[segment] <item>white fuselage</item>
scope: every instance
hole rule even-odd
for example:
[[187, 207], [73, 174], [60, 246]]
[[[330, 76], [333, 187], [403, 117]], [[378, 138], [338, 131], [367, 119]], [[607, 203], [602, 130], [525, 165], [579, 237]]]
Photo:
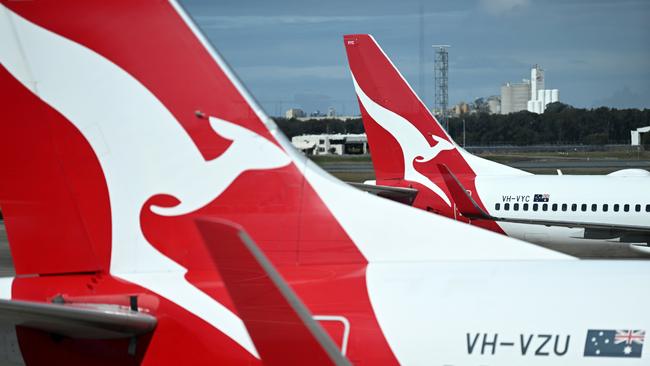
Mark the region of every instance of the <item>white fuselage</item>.
[[[479, 175], [476, 179], [476, 186], [479, 196], [490, 214], [496, 217], [571, 222], [582, 222], [626, 226], [637, 226], [648, 227], [650, 223], [650, 177], [554, 175], [483, 176]], [[538, 244], [564, 245], [583, 244], [642, 243], [646, 243], [639, 239], [626, 240], [615, 235], [586, 235], [585, 228], [578, 228], [499, 222], [498, 225], [510, 236]]]
[[[650, 352], [645, 345], [631, 343], [628, 352], [644, 348], [640, 357], [622, 359], [626, 352], [623, 344], [619, 344], [617, 356], [608, 357], [600, 355], [613, 340], [598, 339], [601, 330], [628, 330], [647, 331], [650, 327], [650, 318], [634, 308], [650, 302], [650, 291], [644, 291], [650, 278], [647, 261], [602, 261], [588, 260], [583, 261], [515, 261], [370, 263], [367, 274], [368, 289], [376, 316], [399, 362], [405, 365], [462, 365], [466, 366], [529, 365], [647, 365]], [[631, 305], [631, 309], [619, 309], [622, 303]]]

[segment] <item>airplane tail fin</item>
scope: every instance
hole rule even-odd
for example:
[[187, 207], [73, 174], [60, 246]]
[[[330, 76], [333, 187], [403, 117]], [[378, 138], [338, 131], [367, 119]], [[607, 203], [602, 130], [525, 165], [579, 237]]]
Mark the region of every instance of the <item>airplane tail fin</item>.
[[[164, 231], [172, 217], [180, 217], [203, 207], [227, 190], [231, 183], [246, 171], [255, 171], [243, 186], [259, 179], [264, 170], [287, 167], [292, 159], [280, 132], [242, 87], [223, 60], [209, 44], [176, 1], [149, 2], [140, 6], [124, 3], [107, 6], [100, 2], [3, 2], [0, 6], [0, 96], [3, 108], [0, 124], [0, 202], [17, 274], [52, 274], [109, 271], [131, 272], [172, 266], [160, 254], [174, 258], [172, 241], [178, 239]], [[188, 222], [174, 231], [187, 238], [192, 223]], [[292, 175], [286, 170], [277, 177]]]
[[500, 168], [495, 164], [473, 156], [457, 145], [412, 89], [408, 83], [371, 35], [365, 34], [344, 35], [344, 43], [364, 125], [367, 135], [378, 184], [383, 180], [400, 179], [408, 179], [409, 171], [415, 170], [429, 177], [440, 174], [436, 164], [443, 164], [449, 167], [456, 175], [473, 177], [482, 172], [512, 170], [506, 167]]

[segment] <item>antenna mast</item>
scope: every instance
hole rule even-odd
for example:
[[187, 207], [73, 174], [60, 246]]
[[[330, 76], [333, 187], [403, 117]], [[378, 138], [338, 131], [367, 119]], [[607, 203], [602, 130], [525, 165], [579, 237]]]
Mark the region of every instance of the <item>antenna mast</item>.
[[435, 100], [434, 104], [435, 112], [442, 121], [446, 131], [450, 130], [449, 129], [447, 117], [448, 109], [448, 49], [451, 45], [432, 45], [435, 49], [434, 78], [435, 76]]

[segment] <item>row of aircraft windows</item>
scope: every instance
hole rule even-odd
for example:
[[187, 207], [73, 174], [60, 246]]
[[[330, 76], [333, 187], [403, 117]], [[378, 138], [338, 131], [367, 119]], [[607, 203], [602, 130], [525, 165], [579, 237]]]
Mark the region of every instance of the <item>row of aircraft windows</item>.
[[[565, 203], [560, 205], [556, 203], [551, 204], [545, 203], [542, 204], [534, 203], [532, 205], [532, 211], [538, 211], [541, 207], [541, 211], [550, 211], [556, 211], [560, 210], [564, 212], [569, 211], [569, 209], [574, 212], [578, 211], [587, 212], [589, 207], [592, 212], [598, 212], [598, 204], [578, 204], [574, 203], [570, 205]], [[611, 209], [615, 212], [619, 212], [622, 206], [623, 212], [630, 212], [631, 207], [636, 212], [642, 212], [642, 204], [636, 204], [635, 205], [625, 204], [621, 205], [617, 204], [613, 204]], [[528, 211], [530, 207], [528, 203], [518, 204], [520, 203], [503, 203], [503, 211], [510, 211], [512, 206], [512, 211], [519, 211], [521, 206], [521, 211]], [[609, 212], [610, 204], [602, 204], [601, 208], [602, 212]], [[495, 203], [495, 210], [501, 210], [501, 203]], [[650, 212], [650, 204], [645, 204], [645, 212]]]

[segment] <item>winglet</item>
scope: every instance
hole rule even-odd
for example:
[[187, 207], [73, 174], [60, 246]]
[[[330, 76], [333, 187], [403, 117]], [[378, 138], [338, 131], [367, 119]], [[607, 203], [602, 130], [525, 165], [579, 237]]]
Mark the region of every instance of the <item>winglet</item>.
[[196, 224], [215, 265], [218, 269], [238, 313], [243, 320], [260, 355], [262, 362], [266, 365], [351, 365], [332, 340], [316, 322], [306, 308], [258, 247], [240, 226], [223, 220], [213, 219], [197, 219]]
[[436, 164], [454, 201], [458, 210], [463, 216], [474, 219], [494, 219], [491, 215], [484, 211], [471, 196], [458, 179], [449, 169], [445, 164]]

